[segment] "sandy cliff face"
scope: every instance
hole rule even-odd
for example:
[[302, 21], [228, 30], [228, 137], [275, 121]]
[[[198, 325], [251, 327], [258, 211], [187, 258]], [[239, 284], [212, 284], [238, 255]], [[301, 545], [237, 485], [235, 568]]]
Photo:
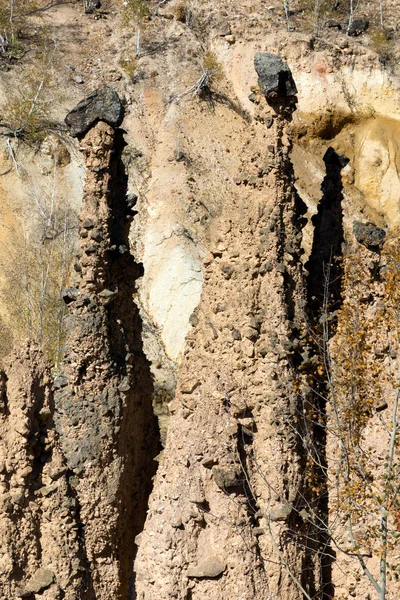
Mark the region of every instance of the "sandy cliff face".
[[[63, 131], [61, 146], [70, 159], [59, 165], [47, 139], [38, 153], [15, 147], [22, 169], [18, 174], [7, 153], [3, 155], [2, 243], [12, 247], [15, 231], [29, 230], [36, 217], [34, 189], [50, 197], [54, 186], [80, 213], [74, 271], [66, 294], [68, 331], [63, 364], [55, 380], [39, 350], [32, 342], [10, 357], [1, 376], [0, 465], [1, 509], [0, 599], [19, 597], [74, 600], [267, 598], [271, 600], [298, 600], [309, 597], [372, 598], [370, 585], [350, 557], [339, 554], [333, 567], [326, 532], [310, 521], [310, 505], [325, 525], [329, 518], [327, 496], [307, 478], [313, 444], [327, 449], [326, 435], [314, 422], [306, 439], [297, 422], [316, 395], [310, 396], [310, 377], [318, 376], [318, 345], [308, 335], [320, 317], [315, 305], [323, 299], [324, 265], [333, 253], [340, 259], [342, 241], [354, 247], [353, 220], [369, 220], [396, 233], [399, 218], [398, 91], [395, 74], [383, 67], [366, 36], [357, 42], [343, 35], [310, 41], [309, 34], [284, 32], [280, 8], [249, 2], [191, 3], [192, 20], [177, 19], [178, 2], [151, 3], [151, 18], [143, 24], [142, 55], [129, 75], [124, 69], [136, 50], [135, 28], [121, 29], [120, 6], [105, 2], [102, 11], [84, 16], [75, 5], [55, 5], [43, 13], [64, 53], [56, 73], [61, 99], [51, 110], [59, 121], [86, 94], [106, 83], [115, 87], [127, 110], [121, 130], [99, 123], [75, 144]], [[256, 51], [271, 51], [285, 58], [298, 87], [298, 107], [292, 119], [276, 114], [259, 92], [253, 62]], [[363, 247], [359, 259], [367, 291], [362, 291], [364, 318], [374, 321], [384, 296], [377, 272], [386, 268], [375, 251]], [[199, 79], [209, 48], [222, 73], [202, 100], [184, 93]], [[3, 90], [18, 81], [27, 65], [0, 73]], [[375, 445], [380, 445], [377, 414], [367, 430]], [[9, 328], [12, 324], [6, 302], [0, 311]], [[316, 387], [318, 394], [326, 394], [324, 375]], [[328, 460], [334, 461], [334, 442], [328, 441]], [[392, 583], [387, 598], [397, 598], [397, 585]], [[321, 484], [324, 465], [318, 465], [316, 477]], [[0, 254], [1, 263], [9, 260], [9, 251]], [[153, 403], [162, 432], [155, 426]], [[334, 299], [341, 304], [340, 285]]]

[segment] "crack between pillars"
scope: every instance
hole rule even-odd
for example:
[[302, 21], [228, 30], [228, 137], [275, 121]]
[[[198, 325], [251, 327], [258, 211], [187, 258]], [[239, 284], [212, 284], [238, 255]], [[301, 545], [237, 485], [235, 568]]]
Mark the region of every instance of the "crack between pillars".
[[[314, 333], [310, 349], [312, 354], [320, 357], [321, 364], [325, 364], [321, 343], [325, 348], [334, 335], [336, 328], [336, 313], [342, 302], [342, 246], [344, 242], [342, 201], [343, 200], [341, 171], [349, 161], [345, 156], [337, 154], [330, 146], [323, 157], [326, 168], [326, 175], [321, 186], [322, 194], [317, 213], [312, 219], [314, 230], [313, 244], [310, 256], [305, 268], [308, 272], [306, 283], [307, 302], [306, 313], [309, 326]], [[327, 450], [327, 403], [329, 395], [328, 384], [329, 373], [325, 369], [323, 375], [317, 372], [315, 363], [311, 363], [307, 372], [313, 377], [313, 391], [305, 395], [304, 410], [319, 417], [311, 416], [304, 428], [303, 435], [311, 434], [318, 466], [314, 466], [315, 481], [320, 492], [316, 493], [308, 489], [307, 501], [319, 517], [319, 525], [312, 527], [306, 538], [309, 545], [308, 564], [304, 564], [304, 571], [315, 574], [312, 563], [317, 560], [317, 576], [315, 581], [303, 582], [314, 596], [323, 600], [331, 600], [334, 596], [334, 587], [332, 581], [332, 566], [335, 556], [329, 540], [329, 496], [327, 476], [328, 467]]]
[[[121, 538], [121, 547], [125, 549], [125, 553], [121, 560], [121, 577], [128, 580], [127, 598], [131, 600], [135, 598], [135, 575], [133, 566], [137, 551], [134, 538], [143, 530], [146, 517], [149, 497], [152, 490], [152, 480], [156, 472], [155, 456], [161, 451], [160, 435], [152, 404], [154, 389], [149, 362], [144, 353], [142, 338], [142, 321], [134, 298], [136, 294], [136, 280], [144, 274], [143, 265], [136, 262], [129, 250], [129, 234], [131, 219], [134, 215], [133, 207], [129, 208], [128, 215], [126, 202], [128, 179], [122, 159], [122, 151], [126, 145], [122, 130], [116, 130], [110, 169], [111, 175], [109, 205], [111, 209], [109, 227], [112, 248], [109, 259], [109, 277], [113, 288], [118, 289], [118, 295], [109, 308], [109, 334], [112, 358], [121, 379], [128, 378], [134, 385], [126, 392], [125, 407], [122, 416], [118, 443], [119, 455], [123, 456], [126, 467], [121, 475], [118, 495], [121, 503], [121, 509], [118, 526]], [[129, 489], [133, 480], [136, 484], [134, 490]], [[132, 431], [137, 432], [132, 441]]]

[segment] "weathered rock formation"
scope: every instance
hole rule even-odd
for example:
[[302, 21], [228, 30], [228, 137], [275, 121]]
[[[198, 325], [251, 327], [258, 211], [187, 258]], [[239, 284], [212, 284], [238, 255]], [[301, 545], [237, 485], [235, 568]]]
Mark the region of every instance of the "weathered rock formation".
[[141, 273], [140, 265], [135, 263], [128, 249], [128, 232], [133, 210], [126, 197], [127, 179], [121, 159], [124, 142], [121, 132], [101, 121], [81, 141], [81, 149], [85, 155], [87, 174], [80, 221], [80, 243], [79, 260], [75, 265], [77, 282], [63, 293], [63, 299], [69, 305], [68, 330], [62, 373], [54, 379], [55, 396], [54, 401], [49, 368], [37, 348], [31, 345], [11, 358], [10, 365], [1, 376], [1, 440], [2, 516], [0, 523], [4, 532], [0, 563], [3, 598], [20, 597], [62, 598], [88, 600], [127, 597], [131, 586], [135, 549], [134, 538], [142, 530], [155, 463], [153, 459], [159, 450], [159, 437], [152, 409], [152, 383], [148, 365], [141, 347], [141, 323], [133, 300], [136, 279]]
[[[285, 119], [276, 118], [274, 127], [265, 133], [266, 143], [272, 144], [278, 167], [264, 177], [258, 189], [225, 205], [219, 223], [219, 232], [205, 261], [205, 282], [201, 301], [192, 318], [193, 330], [189, 335], [183, 364], [179, 373], [176, 397], [170, 405], [171, 417], [166, 447], [158, 470], [146, 525], [138, 541], [139, 553], [135, 565], [138, 595], [141, 600], [176, 598], [206, 599], [271, 597], [288, 600], [304, 598], [302, 588], [315, 592], [314, 570], [307, 547], [297, 544], [305, 525], [299, 515], [304, 498], [304, 459], [299, 442], [296, 424], [300, 409], [295, 364], [301, 344], [300, 337], [306, 301], [302, 278], [301, 247], [304, 206], [294, 190], [289, 155], [291, 146]], [[302, 573], [302, 577], [292, 578], [291, 572]]]
[[104, 123], [98, 123], [80, 143], [85, 156], [87, 174], [80, 220], [80, 256], [75, 268], [80, 275], [76, 290], [69, 291], [70, 310], [67, 345], [62, 375], [56, 379], [56, 424], [67, 465], [74, 480], [81, 521], [84, 526], [83, 541], [90, 570], [90, 579], [86, 592], [88, 598], [124, 598], [128, 593], [133, 565], [135, 536], [140, 532], [144, 520], [151, 479], [155, 469], [153, 459], [158, 451], [158, 438], [151, 404], [152, 384], [148, 366], [141, 348], [140, 322], [134, 302], [135, 282], [141, 271], [129, 252], [127, 239], [131, 210], [126, 203], [126, 177], [120, 156], [124, 145], [121, 132]]
[[[79, 3], [54, 3], [43, 11], [63, 52], [58, 82], [68, 102], [77, 103], [81, 84], [96, 90], [66, 116], [72, 141], [49, 134], [37, 155], [5, 141], [0, 152], [3, 246], [11, 245], [15, 214], [28, 223], [34, 202], [39, 213], [41, 193], [54, 199], [62, 189], [63, 209], [80, 204], [85, 167], [86, 175], [74, 277], [60, 296], [68, 307], [68, 329], [63, 366], [55, 379], [37, 347], [31, 343], [13, 355], [0, 375], [0, 600], [23, 597], [33, 600], [294, 600], [373, 599], [372, 588], [355, 553], [360, 550], [375, 578], [380, 574], [379, 510], [372, 488], [383, 481], [389, 426], [393, 419], [398, 337], [392, 322], [399, 303], [393, 269], [400, 261], [390, 234], [399, 224], [398, 94], [393, 75], [367, 45], [374, 42], [367, 32], [358, 48], [356, 39], [331, 32], [314, 40], [297, 28], [301, 14], [289, 15], [296, 32], [273, 31], [279, 12], [261, 2], [152, 2], [143, 24], [143, 52], [135, 61], [136, 36], [121, 34], [121, 14], [115, 3], [102, 3], [105, 10], [89, 17], [74, 15]], [[359, 448], [368, 457], [365, 478], [369, 488], [369, 523], [364, 522], [359, 496], [352, 497], [356, 528], [350, 534], [338, 476], [343, 459], [335, 402], [328, 403], [332, 359], [344, 372], [338, 407], [347, 415], [348, 389], [361, 385], [361, 418], [367, 442]], [[187, 94], [206, 66], [213, 72], [205, 103]], [[0, 94], [17, 87], [19, 67], [0, 74]], [[399, 509], [388, 499], [392, 531], [399, 527]], [[95, 54], [80, 47], [82, 39], [101, 41]], [[54, 118], [60, 124], [66, 113], [61, 102], [53, 102]], [[152, 401], [159, 417], [164, 451], [160, 452]], [[386, 600], [398, 600], [397, 583], [390, 583]], [[364, 33], [364, 24], [355, 18], [350, 34]], [[395, 542], [387, 555], [396, 568], [398, 553]], [[393, 292], [396, 303], [387, 305], [387, 275]], [[88, 15], [101, 3], [90, 1], [83, 3]], [[23, 77], [34, 61], [18, 62]], [[346, 244], [355, 261], [341, 257]], [[15, 157], [27, 169], [22, 178]], [[6, 284], [0, 277], [0, 300]]]

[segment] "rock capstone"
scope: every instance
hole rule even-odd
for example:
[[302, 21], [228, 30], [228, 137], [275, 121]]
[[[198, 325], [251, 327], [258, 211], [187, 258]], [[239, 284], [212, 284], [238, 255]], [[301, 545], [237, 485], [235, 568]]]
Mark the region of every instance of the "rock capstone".
[[93, 125], [99, 121], [103, 121], [113, 127], [118, 127], [122, 122], [124, 115], [124, 110], [120, 98], [114, 89], [110, 87], [104, 87], [93, 92], [83, 100], [70, 112], [66, 115], [65, 122], [68, 127], [72, 137], [79, 137], [84, 135]]
[[276, 103], [287, 102], [288, 99], [294, 101], [297, 93], [297, 88], [290, 69], [286, 63], [278, 56], [271, 53], [263, 52], [256, 52], [254, 62], [255, 69], [258, 75], [258, 83], [261, 91], [269, 102]]

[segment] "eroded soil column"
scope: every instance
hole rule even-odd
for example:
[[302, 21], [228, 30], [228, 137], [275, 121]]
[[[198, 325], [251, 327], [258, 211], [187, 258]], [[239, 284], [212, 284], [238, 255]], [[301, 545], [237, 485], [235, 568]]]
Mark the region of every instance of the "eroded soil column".
[[302, 527], [299, 504], [302, 498], [304, 463], [296, 427], [299, 397], [294, 366], [306, 301], [302, 286], [301, 243], [302, 215], [305, 208], [294, 189], [289, 157], [291, 146], [287, 130], [291, 107], [285, 104], [274, 120], [274, 124], [265, 134], [265, 141], [275, 158], [274, 167], [260, 179], [257, 188], [232, 197], [222, 208], [222, 214], [215, 225], [211, 248], [204, 265], [204, 286], [200, 305], [191, 318], [193, 329], [189, 335], [183, 364], [179, 374], [176, 397], [171, 404], [171, 418], [166, 445], [156, 478], [145, 529], [138, 539], [139, 553], [135, 564], [137, 593], [140, 600], [166, 600], [171, 598], [205, 600], [272, 598], [276, 600], [302, 600], [302, 585], [312, 589], [313, 567], [307, 556], [308, 550], [293, 533]]
[[87, 598], [123, 600], [128, 594], [135, 548], [134, 539], [143, 524], [154, 466], [153, 458], [158, 451], [158, 439], [151, 404], [152, 385], [149, 369], [141, 347], [141, 324], [133, 298], [136, 278], [142, 273], [128, 250], [129, 211], [126, 204], [126, 175], [120, 158], [124, 144], [121, 132], [100, 121], [80, 140], [86, 163], [86, 179], [80, 221], [80, 258], [75, 268], [80, 276], [76, 286], [64, 292], [71, 311], [68, 321], [67, 347], [62, 376], [57, 379], [56, 407], [57, 413], [56, 424], [79, 505], [82, 537], [91, 579], [87, 592]]

